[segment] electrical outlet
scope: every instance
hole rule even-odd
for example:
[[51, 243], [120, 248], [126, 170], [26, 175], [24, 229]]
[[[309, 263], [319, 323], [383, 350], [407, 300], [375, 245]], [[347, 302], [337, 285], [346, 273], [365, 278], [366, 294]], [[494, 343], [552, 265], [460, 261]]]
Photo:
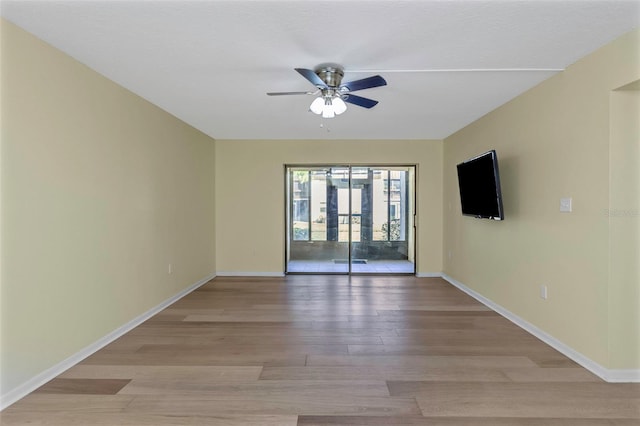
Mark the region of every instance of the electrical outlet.
[[567, 197], [565, 198], [561, 198], [560, 201], [560, 212], [572, 212], [572, 199], [571, 197]]
[[540, 297], [545, 300], [548, 299], [548, 289], [547, 285], [541, 285], [540, 288]]

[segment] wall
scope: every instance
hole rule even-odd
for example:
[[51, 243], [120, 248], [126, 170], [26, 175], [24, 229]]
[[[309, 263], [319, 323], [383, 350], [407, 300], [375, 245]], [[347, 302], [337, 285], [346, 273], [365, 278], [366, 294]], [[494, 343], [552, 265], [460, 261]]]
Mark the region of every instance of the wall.
[[[1, 198], [2, 202], [1, 349], [2, 395], [6, 395], [41, 373], [215, 271], [213, 140], [4, 20], [1, 24], [2, 70]], [[168, 263], [174, 267], [168, 275]]]
[[[638, 319], [626, 305], [617, 318], [611, 314], [619, 307], [609, 305], [610, 289], [609, 258], [610, 218], [606, 213], [610, 206], [610, 174], [622, 160], [610, 156], [610, 97], [613, 90], [640, 77], [640, 32], [635, 30], [577, 62], [562, 72], [449, 137], [444, 141], [444, 269], [446, 274], [536, 326], [605, 368], [640, 369], [640, 358], [622, 357], [614, 365], [610, 351], [610, 320], [625, 324]], [[455, 169], [457, 163], [489, 149], [496, 149], [499, 157], [505, 208], [505, 222], [483, 221], [461, 216]], [[638, 347], [639, 336], [635, 334], [616, 344], [616, 355]], [[573, 197], [573, 213], [559, 213], [560, 197]], [[548, 285], [549, 296], [546, 301], [539, 297], [540, 285]], [[638, 280], [631, 284], [637, 293]], [[637, 223], [637, 216], [628, 220]]]
[[638, 362], [640, 356], [640, 261], [640, 86], [633, 90], [617, 90], [611, 93], [610, 127], [610, 201], [608, 211], [610, 232], [609, 299], [610, 363], [612, 368], [623, 369]]
[[264, 140], [260, 141], [216, 140], [216, 191], [217, 269], [219, 274], [236, 273], [257, 273], [280, 274], [284, 272], [285, 236], [285, 164], [402, 164], [418, 166], [417, 191], [419, 221], [417, 234], [417, 263], [418, 273], [439, 273], [442, 269], [442, 141], [415, 140], [391, 141], [313, 141], [284, 141]]

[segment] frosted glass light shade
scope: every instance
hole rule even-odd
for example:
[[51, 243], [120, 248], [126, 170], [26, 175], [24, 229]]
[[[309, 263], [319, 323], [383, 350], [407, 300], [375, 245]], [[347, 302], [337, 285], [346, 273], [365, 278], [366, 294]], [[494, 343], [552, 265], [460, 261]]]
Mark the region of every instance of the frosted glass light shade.
[[322, 114], [324, 108], [325, 102], [323, 97], [317, 97], [311, 104], [309, 108], [309, 110], [315, 114]]
[[346, 103], [338, 96], [336, 96], [332, 101], [333, 109], [335, 113], [335, 115], [339, 115], [346, 111], [347, 107]]
[[333, 112], [333, 108], [329, 107], [329, 108], [324, 107], [326, 108], [322, 111], [322, 118], [332, 118], [336, 116], [337, 115]]

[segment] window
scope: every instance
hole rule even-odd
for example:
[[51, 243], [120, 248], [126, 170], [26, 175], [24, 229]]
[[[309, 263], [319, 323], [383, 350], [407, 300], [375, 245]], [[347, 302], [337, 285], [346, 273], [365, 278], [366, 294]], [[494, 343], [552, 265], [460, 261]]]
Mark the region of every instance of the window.
[[373, 197], [373, 237], [374, 241], [405, 241], [406, 229], [407, 223], [406, 217], [408, 193], [406, 187], [407, 172], [403, 170], [374, 170]]
[[310, 217], [311, 239], [313, 241], [326, 241], [327, 237], [326, 226], [326, 198], [327, 176], [327, 170], [314, 170], [310, 171], [311, 181], [310, 191], [311, 207]]
[[293, 171], [292, 178], [292, 210], [293, 232], [293, 240], [308, 240], [309, 238], [309, 183], [309, 171]]
[[[326, 241], [330, 239], [342, 242], [361, 242], [364, 223], [365, 238], [370, 238], [374, 241], [405, 241], [407, 222], [407, 199], [408, 195], [406, 181], [408, 174], [406, 170], [398, 170], [378, 168], [353, 167], [351, 177], [351, 189], [349, 185], [349, 170], [344, 168], [326, 168], [311, 170], [291, 170], [291, 198], [293, 241]], [[333, 226], [332, 237], [328, 238], [328, 219]], [[334, 210], [330, 211], [328, 204], [330, 198], [334, 199]], [[334, 195], [330, 195], [328, 190], [331, 186]], [[348, 237], [351, 228], [351, 239]]]

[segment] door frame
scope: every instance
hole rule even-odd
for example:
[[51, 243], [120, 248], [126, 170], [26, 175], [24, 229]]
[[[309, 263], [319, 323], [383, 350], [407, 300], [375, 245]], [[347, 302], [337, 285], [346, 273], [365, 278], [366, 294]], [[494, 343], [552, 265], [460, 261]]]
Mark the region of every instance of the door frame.
[[[418, 270], [418, 186], [419, 176], [418, 164], [396, 163], [339, 163], [335, 164], [323, 163], [292, 163], [283, 165], [284, 181], [284, 208], [285, 212], [283, 216], [285, 221], [284, 244], [285, 249], [283, 270], [285, 275], [386, 275], [381, 273], [365, 272], [352, 272], [352, 222], [351, 217], [352, 207], [352, 169], [360, 167], [375, 168], [389, 168], [400, 167], [413, 168], [413, 180], [412, 185], [413, 211], [408, 211], [407, 215], [412, 217], [413, 243], [414, 269], [413, 273], [395, 273], [391, 275], [416, 275]], [[348, 231], [349, 239], [347, 243], [348, 249], [348, 272], [291, 272], [287, 271], [291, 250], [291, 234], [293, 226], [291, 214], [292, 202], [290, 169], [304, 169], [306, 168], [348, 168], [349, 206], [349, 212]], [[311, 227], [308, 234], [311, 235]]]

